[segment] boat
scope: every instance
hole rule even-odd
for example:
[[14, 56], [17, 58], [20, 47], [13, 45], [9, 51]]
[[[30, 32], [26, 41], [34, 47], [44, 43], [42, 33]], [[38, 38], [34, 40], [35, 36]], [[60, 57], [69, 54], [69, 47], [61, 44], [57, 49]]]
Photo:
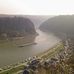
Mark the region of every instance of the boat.
[[38, 43], [35, 42], [33, 43], [28, 43], [21, 45], [17, 46], [19, 47], [23, 47], [31, 45], [34, 45]]

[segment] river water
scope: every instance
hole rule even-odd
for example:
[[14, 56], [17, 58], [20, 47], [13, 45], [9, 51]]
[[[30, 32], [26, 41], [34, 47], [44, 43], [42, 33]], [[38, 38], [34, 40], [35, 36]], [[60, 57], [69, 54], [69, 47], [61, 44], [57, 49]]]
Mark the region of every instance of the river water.
[[36, 37], [35, 42], [38, 44], [34, 45], [31, 45], [20, 48], [17, 47], [13, 48], [9, 49], [11, 48], [6, 48], [0, 49], [0, 67], [12, 64], [19, 62], [26, 59], [27, 58], [31, 57], [38, 54], [43, 52], [47, 50], [53, 46], [61, 40], [55, 36], [51, 33], [48, 34], [39, 30], [36, 31], [39, 33], [39, 36]]

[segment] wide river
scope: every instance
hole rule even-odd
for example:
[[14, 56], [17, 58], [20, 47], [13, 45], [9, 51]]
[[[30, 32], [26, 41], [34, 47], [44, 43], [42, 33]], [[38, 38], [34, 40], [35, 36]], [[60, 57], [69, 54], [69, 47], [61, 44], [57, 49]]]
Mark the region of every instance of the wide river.
[[5, 48], [1, 49], [0, 50], [0, 67], [12, 64], [19, 62], [26, 59], [27, 58], [31, 57], [38, 54], [43, 52], [47, 50], [53, 46], [61, 40], [55, 36], [54, 35], [50, 33], [48, 34], [39, 30], [36, 31], [39, 33], [39, 36], [36, 37], [35, 42], [38, 44], [34, 45], [31, 45], [20, 48], [16, 47], [13, 49], [14, 48], [9, 49], [11, 48], [7, 48], [3, 49]]

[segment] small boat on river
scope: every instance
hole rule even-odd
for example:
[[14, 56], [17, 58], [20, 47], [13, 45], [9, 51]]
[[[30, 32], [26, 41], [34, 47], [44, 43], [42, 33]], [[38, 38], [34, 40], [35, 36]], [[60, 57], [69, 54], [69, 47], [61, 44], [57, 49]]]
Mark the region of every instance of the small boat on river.
[[31, 45], [36, 45], [38, 43], [35, 42], [33, 43], [28, 43], [21, 45], [17, 46], [19, 47], [23, 47]]

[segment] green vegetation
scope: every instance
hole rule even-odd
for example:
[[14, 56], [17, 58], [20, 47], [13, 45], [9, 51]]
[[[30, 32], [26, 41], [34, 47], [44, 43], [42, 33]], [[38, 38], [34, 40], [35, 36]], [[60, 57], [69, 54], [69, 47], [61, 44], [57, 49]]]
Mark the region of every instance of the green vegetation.
[[[35, 39], [35, 35], [29, 35], [27, 36], [26, 36], [22, 38], [19, 37], [19, 39], [15, 39], [15, 38], [11, 40], [12, 39], [4, 40], [0, 40], [0, 48], [14, 48], [19, 46], [22, 45], [30, 43], [33, 43]], [[16, 38], [17, 38], [17, 37], [16, 36]]]
[[0, 72], [0, 74], [12, 74], [19, 71], [19, 70], [23, 70], [24, 69], [24, 65], [19, 65], [21, 66], [17, 66], [13, 68], [6, 70], [2, 72]]
[[43, 22], [41, 26], [40, 24], [40, 28], [41, 30], [49, 33], [49, 32], [53, 33], [57, 36], [61, 38], [65, 38], [66, 35], [70, 36], [71, 39], [71, 37], [74, 38], [74, 15], [59, 15], [61, 16], [57, 16], [50, 18], [44, 22]]
[[25, 18], [21, 16], [13, 16], [1, 17], [0, 15], [0, 40], [4, 39], [2, 40], [6, 39], [5, 40], [11, 39], [12, 41], [13, 38], [20, 37], [24, 37], [28, 35], [35, 35], [36, 33], [34, 25], [32, 22], [33, 21], [31, 21], [27, 18]]
[[50, 58], [54, 56], [61, 51], [63, 51], [64, 47], [62, 43], [61, 42], [55, 46], [47, 51], [41, 54], [41, 58], [45, 59], [46, 57], [46, 59]]

